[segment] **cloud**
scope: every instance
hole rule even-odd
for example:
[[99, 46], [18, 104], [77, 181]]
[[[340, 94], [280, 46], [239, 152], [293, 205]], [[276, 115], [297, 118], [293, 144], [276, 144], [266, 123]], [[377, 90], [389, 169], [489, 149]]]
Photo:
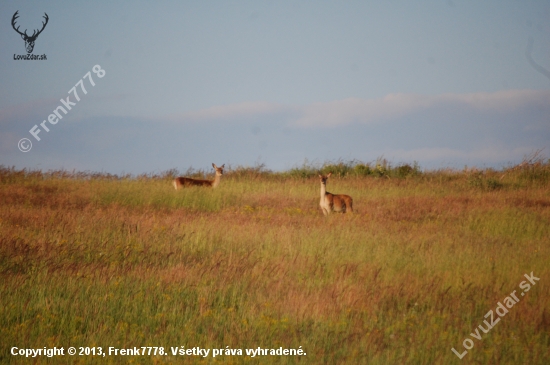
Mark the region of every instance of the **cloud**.
[[238, 165], [252, 165], [260, 156], [270, 168], [279, 169], [295, 165], [306, 159], [328, 161], [346, 158], [370, 161], [382, 155], [395, 163], [418, 161], [422, 167], [433, 168], [448, 166], [501, 166], [507, 162], [521, 161], [522, 157], [541, 148], [550, 148], [550, 90], [512, 90], [493, 93], [447, 94], [432, 96], [412, 94], [391, 94], [379, 99], [348, 99], [300, 106], [263, 102], [249, 102], [212, 107], [178, 115], [147, 117], [93, 115], [83, 119], [81, 123], [59, 123], [48, 133], [43, 132], [43, 141], [34, 143], [32, 152], [24, 154], [17, 149], [18, 139], [29, 136], [29, 129], [47, 116], [58, 101], [38, 101], [0, 110], [0, 140], [3, 164], [35, 168], [77, 168], [137, 173], [183, 166], [207, 166], [220, 160]]
[[305, 106], [302, 110], [302, 115], [295, 121], [295, 125], [305, 127], [314, 127], [318, 126], [327, 127], [334, 126], [356, 122], [369, 123], [385, 119], [397, 118], [420, 109], [429, 107], [432, 102], [429, 98], [418, 95], [410, 94], [390, 94], [383, 98], [370, 100], [353, 98], [323, 103], [316, 103]]
[[255, 119], [280, 114], [289, 114], [296, 113], [297, 109], [291, 106], [287, 106], [280, 104], [265, 102], [244, 102], [234, 104], [217, 106], [181, 114], [168, 115], [165, 119], [170, 121], [185, 122], [194, 122], [217, 121], [240, 119]]
[[[33, 100], [23, 103], [14, 105], [10, 105], [0, 109], [0, 126], [5, 125], [14, 120], [18, 120], [27, 118], [31, 117], [35, 117], [39, 116], [39, 111], [45, 110], [55, 103], [60, 102], [50, 98], [51, 99], [37, 99]], [[47, 114], [44, 116], [47, 117]]]
[[430, 166], [434, 164], [441, 167], [445, 163], [454, 165], [458, 162], [465, 164], [473, 164], [477, 165], [484, 164], [501, 164], [513, 161], [520, 161], [526, 156], [530, 154], [537, 149], [536, 146], [525, 146], [509, 148], [503, 146], [491, 145], [489, 146], [478, 147], [471, 150], [464, 150], [444, 147], [436, 148], [419, 148], [407, 150], [401, 149], [389, 149], [384, 151], [380, 151], [380, 155], [384, 155], [394, 161], [422, 161], [424, 166]]
[[442, 116], [446, 113], [459, 112], [463, 114], [470, 112], [478, 114], [483, 113], [490, 113], [497, 115], [513, 112], [522, 108], [542, 106], [546, 108], [550, 103], [550, 90], [507, 90], [490, 93], [483, 93], [427, 95], [398, 93], [375, 99], [369, 99], [351, 98], [326, 102], [314, 103], [302, 106], [288, 105], [266, 102], [247, 102], [217, 106], [181, 114], [167, 115], [163, 120], [180, 123], [231, 121], [240, 120], [244, 121], [249, 120], [259, 121], [276, 119], [285, 122], [289, 127], [312, 128], [322, 127], [327, 128], [341, 126], [355, 123], [362, 124], [373, 124], [395, 120], [420, 113], [435, 112]]
[[483, 112], [504, 113], [524, 107], [535, 105], [550, 105], [550, 90], [509, 90], [491, 93], [447, 94], [433, 96], [413, 94], [390, 94], [380, 99], [361, 99], [353, 98], [323, 103], [315, 103], [302, 108], [300, 117], [294, 122], [294, 126], [307, 127], [332, 127], [355, 123], [371, 124], [387, 120], [392, 120], [423, 111], [444, 108], [464, 108]]

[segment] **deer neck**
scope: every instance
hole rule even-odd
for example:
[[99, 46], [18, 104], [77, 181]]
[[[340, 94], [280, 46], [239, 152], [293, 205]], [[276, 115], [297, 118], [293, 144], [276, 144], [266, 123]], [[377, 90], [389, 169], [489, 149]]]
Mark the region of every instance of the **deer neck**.
[[323, 200], [326, 194], [326, 183], [321, 183], [320, 195], [321, 199], [322, 200]]
[[212, 184], [212, 187], [215, 188], [219, 185], [221, 179], [221, 175], [216, 174], [214, 180]]

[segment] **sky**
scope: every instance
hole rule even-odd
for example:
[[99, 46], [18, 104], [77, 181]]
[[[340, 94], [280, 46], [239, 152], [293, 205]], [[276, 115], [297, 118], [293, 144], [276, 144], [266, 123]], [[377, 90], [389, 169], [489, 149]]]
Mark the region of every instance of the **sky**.
[[[210, 171], [212, 162], [236, 167], [262, 165], [277, 172], [310, 163], [350, 160], [372, 162], [384, 157], [394, 164], [417, 162], [424, 169], [479, 167], [502, 168], [522, 161], [525, 156], [542, 149], [543, 155], [550, 156], [550, 1], [509, 1], [257, 1], [91, 1], [1, 1], [0, 6], [0, 166], [39, 170], [69, 170], [140, 174], [192, 168]], [[26, 44], [11, 24], [16, 11], [15, 28], [28, 35], [41, 28], [47, 14], [48, 22], [36, 39], [32, 54], [46, 60], [25, 60]]]

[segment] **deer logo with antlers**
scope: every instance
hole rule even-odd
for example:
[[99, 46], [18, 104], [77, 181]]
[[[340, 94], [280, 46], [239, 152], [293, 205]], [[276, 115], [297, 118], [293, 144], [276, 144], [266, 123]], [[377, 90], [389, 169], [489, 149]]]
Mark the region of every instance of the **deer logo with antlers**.
[[19, 29], [19, 25], [16, 29], [16, 20], [19, 16], [18, 15], [18, 11], [12, 16], [12, 26], [15, 31], [20, 34], [22, 38], [25, 42], [25, 46], [28, 54], [32, 53], [34, 46], [36, 40], [39, 34], [43, 31], [47, 24], [49, 19], [48, 15], [45, 12], [45, 22], [41, 23], [43, 24], [42, 29], [38, 30], [34, 30], [33, 34], [30, 37], [27, 33], [27, 29], [23, 34]]

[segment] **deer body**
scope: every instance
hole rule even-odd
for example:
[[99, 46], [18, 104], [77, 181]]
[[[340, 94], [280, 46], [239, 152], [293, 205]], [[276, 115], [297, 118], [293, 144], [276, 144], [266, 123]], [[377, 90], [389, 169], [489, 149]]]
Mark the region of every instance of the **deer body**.
[[353, 213], [353, 199], [348, 195], [339, 194], [337, 195], [326, 191], [326, 185], [327, 179], [331, 176], [331, 172], [325, 176], [319, 175], [321, 184], [320, 195], [320, 206], [322, 211], [325, 216], [327, 216], [332, 212], [338, 212], [345, 213], [348, 211]]
[[223, 175], [223, 171], [225, 164], [218, 168], [213, 162], [212, 165], [215, 170], [215, 176], [214, 180], [207, 180], [195, 179], [183, 177], [177, 177], [173, 182], [173, 186], [177, 191], [180, 187], [189, 186], [200, 186], [216, 188], [219, 184], [221, 180], [221, 176]]

